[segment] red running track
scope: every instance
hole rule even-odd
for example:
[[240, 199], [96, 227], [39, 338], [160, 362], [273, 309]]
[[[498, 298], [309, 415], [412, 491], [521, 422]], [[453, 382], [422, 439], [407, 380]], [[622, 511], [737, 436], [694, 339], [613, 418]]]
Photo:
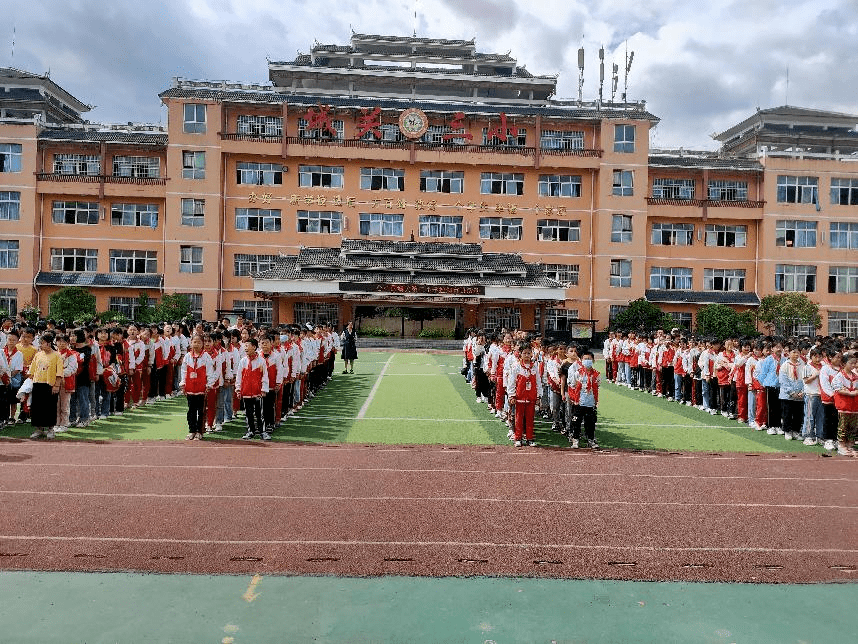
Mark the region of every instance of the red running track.
[[162, 443], [58, 443], [1, 440], [0, 453], [0, 569], [89, 571], [126, 570], [184, 573], [383, 575], [479, 575], [654, 580], [776, 582], [848, 581], [858, 577], [858, 460], [810, 455], [682, 455], [533, 448], [318, 446], [288, 444]]

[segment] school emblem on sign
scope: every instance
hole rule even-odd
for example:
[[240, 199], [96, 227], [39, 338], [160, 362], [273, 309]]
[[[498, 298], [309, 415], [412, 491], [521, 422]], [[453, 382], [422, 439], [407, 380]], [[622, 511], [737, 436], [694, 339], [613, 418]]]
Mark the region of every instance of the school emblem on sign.
[[404, 136], [410, 139], [418, 139], [426, 132], [429, 126], [428, 118], [424, 112], [417, 108], [410, 108], [400, 113], [399, 122], [400, 129]]

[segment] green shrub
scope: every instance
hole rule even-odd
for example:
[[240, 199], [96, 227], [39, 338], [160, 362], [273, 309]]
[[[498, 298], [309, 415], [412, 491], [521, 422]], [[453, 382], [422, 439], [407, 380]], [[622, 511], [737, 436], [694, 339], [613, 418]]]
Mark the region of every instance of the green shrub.
[[454, 331], [440, 328], [427, 328], [420, 331], [418, 335], [419, 338], [428, 339], [437, 339], [452, 338], [454, 335]]
[[378, 327], [362, 327], [360, 331], [360, 335], [364, 337], [377, 337], [381, 338], [396, 335], [396, 333], [392, 331], [388, 331], [382, 328]]

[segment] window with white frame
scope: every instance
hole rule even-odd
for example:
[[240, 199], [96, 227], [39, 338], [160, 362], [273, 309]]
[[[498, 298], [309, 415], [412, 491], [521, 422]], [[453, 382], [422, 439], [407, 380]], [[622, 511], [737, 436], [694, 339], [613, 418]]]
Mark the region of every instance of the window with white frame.
[[282, 117], [278, 116], [244, 115], [237, 115], [237, 131], [239, 134], [264, 137], [282, 137], [282, 125], [283, 121]]
[[830, 188], [830, 199], [832, 205], [858, 205], [858, 178], [832, 178]]
[[546, 150], [575, 150], [584, 148], [584, 131], [572, 131], [542, 130], [540, 137], [540, 148]]
[[612, 323], [615, 321], [618, 316], [628, 309], [628, 305], [609, 305], [609, 322]]
[[693, 273], [692, 268], [678, 267], [651, 267], [650, 276], [650, 289], [669, 290], [691, 290]]
[[705, 245], [719, 247], [746, 247], [747, 243], [747, 225], [730, 225], [708, 224], [705, 227]]
[[276, 265], [277, 255], [257, 254], [234, 254], [234, 276], [249, 276], [270, 270]]
[[379, 190], [404, 191], [404, 170], [391, 168], [367, 168], [365, 167], [360, 169], [360, 188], [363, 190]]
[[710, 180], [708, 184], [708, 199], [718, 201], [748, 201], [748, 183], [745, 181], [729, 180]]
[[667, 178], [654, 178], [653, 183], [653, 198], [690, 200], [695, 198], [695, 181], [691, 179]]
[[281, 210], [277, 209], [241, 208], [236, 208], [235, 212], [236, 222], [236, 230], [244, 231], [267, 232], [279, 232], [281, 229]]
[[631, 243], [633, 235], [632, 224], [633, 226], [633, 218], [631, 215], [615, 214], [612, 217], [611, 243]]
[[524, 175], [520, 173], [489, 173], [481, 173], [481, 194], [523, 195]]
[[631, 287], [632, 264], [631, 260], [619, 259], [612, 259], [610, 265], [610, 279], [609, 283], [611, 287]]
[[344, 180], [344, 166], [302, 166], [299, 166], [299, 187], [317, 187], [342, 188]]
[[293, 308], [293, 319], [295, 324], [303, 325], [309, 323], [314, 325], [318, 323], [325, 322], [331, 324], [333, 328], [340, 328], [339, 311], [339, 305], [336, 303], [325, 303], [295, 302]]
[[282, 164], [272, 163], [242, 162], [236, 164], [237, 183], [240, 185], [282, 185], [283, 180], [282, 178], [284, 169]]
[[0, 269], [17, 269], [19, 264], [19, 240], [0, 240]]
[[694, 224], [665, 223], [652, 223], [651, 242], [652, 245], [683, 246], [689, 246], [693, 244]]
[[818, 204], [818, 178], [809, 176], [799, 176], [779, 175], [777, 178], [777, 203], [785, 203], [806, 204], [811, 203]]
[[634, 172], [626, 170], [614, 170], [612, 174], [612, 194], [615, 196], [632, 196], [634, 193]]
[[341, 234], [343, 217], [342, 212], [330, 211], [319, 211], [297, 210], [297, 232], [302, 233]]
[[746, 271], [743, 269], [704, 269], [704, 290], [709, 291], [736, 292], [744, 292]]
[[359, 218], [359, 235], [370, 236], [397, 237], [403, 237], [404, 214], [390, 213], [360, 213]]
[[252, 320], [256, 325], [271, 325], [273, 321], [273, 305], [272, 301], [260, 300], [233, 300], [233, 310], [241, 310], [245, 311], [245, 318]]
[[464, 176], [464, 172], [458, 171], [450, 171], [422, 170], [420, 176], [420, 192], [430, 192], [459, 194], [463, 193]]
[[308, 128], [309, 122], [301, 117], [298, 121], [298, 137], [312, 139], [343, 139], [345, 124], [343, 120], [332, 120], [330, 124], [334, 132], [333, 134], [328, 128]]
[[113, 159], [113, 175], [120, 177], [153, 178], [160, 178], [160, 158], [156, 157], [136, 156], [115, 156]]
[[614, 152], [623, 153], [634, 153], [635, 149], [635, 144], [636, 126], [632, 125], [615, 125], [614, 146]]
[[566, 286], [577, 286], [579, 282], [580, 265], [556, 264], [543, 264], [544, 275], [549, 278], [557, 281]]
[[200, 293], [177, 293], [180, 295], [184, 295], [188, 300], [190, 307], [190, 313], [194, 318], [198, 320], [202, 318], [203, 304], [203, 295]]
[[52, 203], [52, 222], [62, 224], [78, 224], [95, 225], [99, 223], [99, 206], [98, 202], [56, 201]]
[[158, 224], [158, 205], [152, 204], [116, 203], [111, 205], [111, 224], [119, 226], [128, 226], [156, 228]]
[[[120, 313], [130, 320], [135, 320], [140, 309], [141, 305], [139, 297], [109, 297], [108, 310]], [[151, 298], [148, 298], [148, 306], [153, 306], [158, 303]]]
[[849, 293], [851, 294], [858, 293], [858, 266], [833, 266], [829, 268], [828, 293]]
[[207, 106], [204, 104], [193, 104], [189, 103], [184, 105], [184, 114], [183, 129], [184, 133], [195, 134], [207, 133], [206, 120]]
[[381, 124], [378, 129], [381, 131], [381, 138], [377, 138], [372, 130], [368, 131], [361, 136], [361, 140], [373, 142], [379, 141], [396, 142], [406, 140], [400, 129], [398, 124], [391, 124]]
[[580, 240], [580, 220], [568, 220], [542, 219], [537, 221], [537, 241], [544, 241], [576, 242]]
[[522, 147], [526, 146], [526, 128], [508, 128], [506, 137], [499, 137], [496, 131], [489, 135], [490, 128], [482, 128], [482, 135], [483, 145], [494, 146], [501, 146]]
[[22, 145], [18, 144], [0, 143], [0, 173], [11, 172], [20, 172], [22, 160]]
[[182, 273], [203, 273], [203, 248], [198, 246], [186, 246], [184, 245], [180, 247], [180, 254], [179, 271]]
[[200, 227], [205, 224], [205, 199], [181, 198], [181, 226]]
[[815, 292], [816, 288], [816, 266], [808, 265], [791, 265], [777, 264], [775, 272], [775, 291], [782, 292]]
[[97, 272], [97, 257], [98, 253], [97, 249], [71, 248], [52, 248], [50, 252], [51, 258], [51, 270], [56, 271], [79, 272]]
[[[842, 334], [853, 338], [858, 336], [858, 312], [844, 312], [830, 311], [828, 314], [828, 335]], [[0, 299], [0, 308], [3, 308], [2, 301]]]
[[484, 322], [483, 327], [489, 329], [497, 329], [504, 328], [509, 330], [521, 328], [521, 309], [518, 307], [490, 307], [485, 309], [484, 314]]
[[811, 248], [816, 247], [817, 239], [817, 222], [813, 221], [789, 220], [777, 220], [776, 225], [776, 246], [783, 247], [806, 248]]
[[545, 321], [544, 323], [545, 331], [565, 331], [571, 328], [571, 324], [579, 319], [579, 313], [577, 309], [554, 308], [549, 308], [544, 310], [545, 316]]
[[829, 244], [832, 249], [858, 249], [858, 223], [848, 222], [832, 222], [830, 225]]
[[459, 216], [420, 215], [419, 220], [419, 237], [454, 238], [458, 239], [462, 237], [462, 223], [463, 217]]
[[521, 239], [522, 231], [522, 218], [488, 217], [481, 217], [479, 224], [479, 235], [481, 239], [492, 239], [517, 240]]
[[158, 272], [157, 267], [157, 251], [130, 250], [110, 250], [109, 261], [109, 272], [117, 273], [154, 274]]
[[204, 151], [183, 151], [182, 155], [183, 163], [182, 175], [184, 179], [205, 179], [205, 174], [206, 160]]
[[0, 191], [0, 220], [20, 220], [20, 192], [16, 191]]
[[579, 175], [540, 175], [538, 185], [538, 196], [565, 197], [573, 198], [581, 196], [582, 177]]
[[14, 318], [18, 314], [17, 297], [17, 289], [0, 288], [0, 311], [5, 311], [6, 315]]
[[101, 161], [99, 155], [67, 154], [55, 154], [53, 160], [53, 173], [57, 174], [83, 176], [98, 176], [101, 172]]
[[452, 129], [448, 126], [444, 125], [430, 125], [425, 133], [420, 137], [420, 141], [424, 143], [437, 144], [451, 143], [454, 141], [445, 141], [443, 137], [451, 133]]
[[690, 330], [692, 326], [692, 314], [688, 312], [668, 312], [672, 319], [675, 327], [683, 329]]

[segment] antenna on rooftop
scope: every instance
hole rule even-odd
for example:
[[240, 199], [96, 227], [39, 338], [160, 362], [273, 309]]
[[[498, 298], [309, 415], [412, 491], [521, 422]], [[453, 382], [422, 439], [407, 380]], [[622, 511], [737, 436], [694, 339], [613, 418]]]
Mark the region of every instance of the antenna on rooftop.
[[599, 97], [599, 102], [601, 105], [603, 98], [603, 88], [604, 84], [605, 72], [604, 60], [605, 54], [604, 47], [600, 47], [599, 51], [600, 65], [600, 74]]
[[611, 101], [613, 104], [617, 92], [618, 84], [618, 66], [615, 62], [612, 65], [612, 82]]
[[626, 40], [626, 59], [624, 79], [624, 91], [622, 95], [622, 101], [625, 103], [627, 100], [628, 78], [629, 73], [631, 68], [634, 57], [634, 51], [628, 53], [628, 44]]
[[12, 35], [11, 50], [11, 61], [14, 67], [14, 52], [15, 46], [16, 32], [16, 28], [14, 24], [13, 27]]
[[579, 72], [578, 95], [578, 101], [580, 104], [583, 100], [584, 65], [585, 53], [583, 45], [578, 51], [578, 64]]

